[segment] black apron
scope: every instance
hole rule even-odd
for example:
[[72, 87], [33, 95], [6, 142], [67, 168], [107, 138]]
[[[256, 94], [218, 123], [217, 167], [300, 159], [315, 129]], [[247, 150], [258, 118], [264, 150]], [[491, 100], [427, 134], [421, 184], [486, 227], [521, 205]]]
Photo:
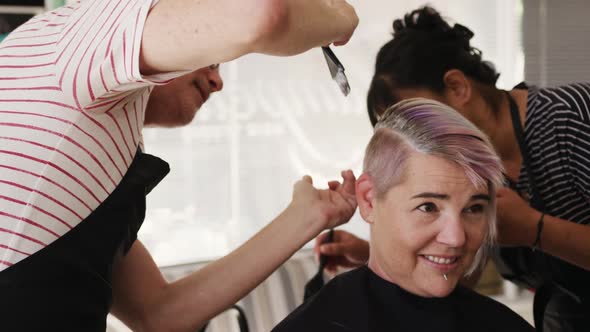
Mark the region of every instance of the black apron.
[[145, 197], [169, 172], [169, 164], [158, 158], [138, 151], [127, 172], [121, 182], [109, 197], [83, 221], [67, 233], [43, 249], [0, 272], [0, 330], [9, 332], [48, 331], [96, 331], [104, 332], [106, 328], [106, 318], [112, 302], [112, 266], [116, 256], [127, 252], [136, 239], [138, 231], [145, 217]]

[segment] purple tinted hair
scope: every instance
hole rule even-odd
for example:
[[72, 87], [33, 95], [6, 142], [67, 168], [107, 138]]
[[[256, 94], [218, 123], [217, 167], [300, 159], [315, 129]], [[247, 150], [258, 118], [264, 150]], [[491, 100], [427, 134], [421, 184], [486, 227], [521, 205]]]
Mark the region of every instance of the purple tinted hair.
[[402, 101], [388, 108], [375, 125], [375, 132], [366, 149], [364, 163], [364, 172], [374, 179], [376, 190], [376, 196], [379, 200], [394, 186], [403, 180], [405, 162], [413, 152], [436, 156], [457, 164], [463, 168], [468, 179], [478, 188], [487, 188], [491, 198], [488, 220], [488, 227], [483, 245], [477, 253], [473, 264], [466, 274], [472, 273], [484, 260], [488, 248], [494, 243], [496, 235], [496, 211], [495, 197], [496, 189], [503, 184], [503, 165], [487, 136], [458, 112], [446, 105], [433, 100], [421, 98], [414, 98]]

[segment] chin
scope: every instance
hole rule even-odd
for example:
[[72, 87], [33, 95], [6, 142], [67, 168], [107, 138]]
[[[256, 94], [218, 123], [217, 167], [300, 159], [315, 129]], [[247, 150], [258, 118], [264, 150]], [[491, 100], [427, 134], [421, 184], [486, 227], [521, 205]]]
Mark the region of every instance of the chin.
[[192, 119], [188, 120], [176, 118], [174, 119], [170, 119], [166, 121], [163, 121], [155, 123], [150, 123], [145, 126], [153, 127], [174, 128], [182, 127], [187, 125], [191, 123]]
[[194, 119], [194, 114], [191, 115], [193, 116], [188, 117], [184, 117], [178, 122], [177, 126], [185, 126], [191, 124]]
[[160, 127], [171, 128], [185, 126], [191, 123], [194, 119], [198, 108], [173, 108], [171, 107], [165, 111], [167, 112], [156, 112], [146, 113], [144, 122], [144, 126], [149, 127]]
[[440, 280], [433, 280], [423, 287], [423, 292], [428, 295], [425, 297], [435, 297], [440, 298], [448, 296], [455, 289], [457, 285], [458, 280], [454, 280], [450, 277], [449, 280], [445, 280], [441, 274]]
[[194, 120], [196, 113], [198, 109], [192, 109], [189, 111], [179, 111], [179, 112], [175, 114], [175, 116], [170, 118], [168, 123], [165, 125], [168, 127], [180, 127], [188, 125]]
[[[452, 293], [452, 292], [456, 287], [456, 283], [451, 284], [453, 285], [448, 284], [444, 285], [439, 288], [435, 289], [433, 293], [433, 296], [438, 297], [445, 297]], [[446, 283], [448, 283], [448, 281], [446, 281], [442, 280]]]

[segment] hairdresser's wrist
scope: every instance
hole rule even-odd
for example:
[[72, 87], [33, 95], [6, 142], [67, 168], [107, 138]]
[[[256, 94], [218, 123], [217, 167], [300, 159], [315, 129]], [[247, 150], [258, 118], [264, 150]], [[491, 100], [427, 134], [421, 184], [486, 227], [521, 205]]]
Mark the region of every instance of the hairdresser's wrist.
[[529, 213], [527, 213], [524, 217], [526, 221], [526, 227], [522, 233], [522, 237], [520, 245], [532, 248], [535, 243], [537, 242], [538, 224], [543, 214], [543, 213], [535, 209], [531, 208]]
[[302, 236], [305, 240], [307, 242], [311, 240], [321, 233], [326, 227], [326, 222], [322, 222], [321, 217], [311, 209], [296, 203], [291, 202], [282, 214], [289, 224], [289, 228], [292, 232], [296, 232], [297, 236]]
[[530, 246], [534, 250], [540, 250], [542, 247], [542, 241], [541, 241], [543, 233], [544, 225], [545, 213], [540, 212], [535, 210], [535, 212], [532, 217], [533, 223], [532, 221], [533, 226], [528, 233], [533, 236], [529, 240], [528, 246]]

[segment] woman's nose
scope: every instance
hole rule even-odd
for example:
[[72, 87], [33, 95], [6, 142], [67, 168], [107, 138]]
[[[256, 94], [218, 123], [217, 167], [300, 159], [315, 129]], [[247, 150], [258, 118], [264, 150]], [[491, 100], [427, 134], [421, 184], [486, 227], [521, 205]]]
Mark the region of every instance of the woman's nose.
[[462, 222], [460, 218], [453, 216], [454, 217], [448, 216], [443, 222], [442, 226], [439, 233], [437, 237], [437, 241], [446, 245], [450, 247], [460, 247], [464, 245], [466, 240], [465, 230]]

